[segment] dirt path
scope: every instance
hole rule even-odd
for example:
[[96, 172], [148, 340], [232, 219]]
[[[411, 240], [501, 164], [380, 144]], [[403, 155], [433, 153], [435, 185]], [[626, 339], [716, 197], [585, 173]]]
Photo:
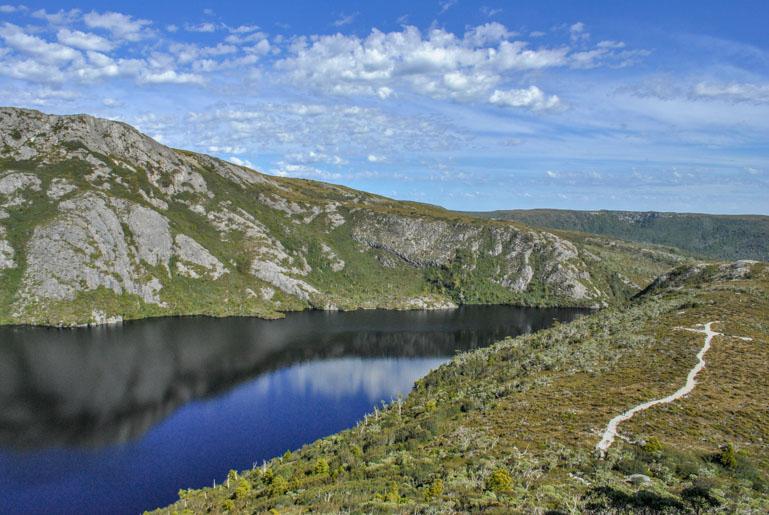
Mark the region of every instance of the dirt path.
[[704, 356], [711, 346], [711, 341], [714, 336], [723, 334], [712, 330], [711, 325], [719, 321], [713, 321], [705, 324], [703, 328], [696, 329], [690, 328], [683, 328], [681, 329], [705, 334], [705, 341], [703, 347], [697, 355], [698, 362], [690, 371], [685, 385], [671, 395], [663, 398], [650, 401], [639, 405], [612, 419], [603, 434], [601, 441], [597, 444], [596, 448], [600, 450], [602, 458], [614, 441], [617, 434], [617, 430], [620, 423], [630, 419], [636, 413], [650, 408], [656, 405], [670, 403], [690, 393], [694, 388], [696, 384], [695, 377], [705, 366]]

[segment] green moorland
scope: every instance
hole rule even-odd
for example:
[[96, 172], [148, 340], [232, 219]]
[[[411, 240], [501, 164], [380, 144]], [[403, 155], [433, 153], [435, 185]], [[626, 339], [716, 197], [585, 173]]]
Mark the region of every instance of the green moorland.
[[675, 247], [716, 259], [730, 260], [739, 259], [750, 259], [769, 261], [769, 217], [758, 215], [717, 215], [690, 213], [637, 212], [617, 211], [587, 211], [544, 209], [529, 210], [507, 210], [470, 213], [475, 216], [520, 222], [533, 227], [568, 230], [594, 234], [600, 234], [628, 240]]
[[[386, 400], [355, 427], [289, 452], [249, 471], [233, 471], [214, 488], [179, 490], [180, 499], [158, 513], [458, 513], [766, 513], [769, 507], [769, 373], [769, 264], [743, 263], [680, 266], [630, 301], [541, 332], [499, 342], [493, 346], [460, 355], [416, 382], [408, 397]], [[642, 411], [619, 426], [619, 436], [602, 459], [596, 447], [610, 419], [642, 403], [670, 395], [683, 386], [705, 342], [704, 334], [687, 330], [709, 322], [716, 332], [693, 391], [683, 398]]]

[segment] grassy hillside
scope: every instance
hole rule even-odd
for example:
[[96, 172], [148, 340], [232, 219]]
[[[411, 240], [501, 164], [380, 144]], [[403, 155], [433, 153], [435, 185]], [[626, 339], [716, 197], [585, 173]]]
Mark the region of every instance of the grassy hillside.
[[628, 240], [675, 247], [716, 259], [730, 260], [739, 259], [752, 259], [769, 262], [769, 217], [757, 215], [719, 215], [680, 213], [609, 211], [585, 211], [536, 209], [532, 210], [507, 210], [471, 213], [478, 217], [517, 221], [533, 227], [568, 230], [605, 235]]
[[[388, 400], [353, 428], [288, 453], [252, 470], [231, 473], [218, 487], [180, 491], [180, 500], [159, 513], [188, 512], [319, 513], [450, 513], [476, 511], [487, 513], [706, 513], [763, 513], [769, 510], [769, 402], [766, 395], [769, 390], [769, 264], [744, 263], [680, 266], [626, 305], [615, 307], [542, 332], [503, 341], [487, 348], [463, 354], [419, 380], [406, 400]], [[683, 385], [704, 344], [704, 334], [688, 330], [709, 322], [719, 334], [714, 337], [693, 391], [683, 398], [640, 412], [619, 426], [619, 436], [603, 458], [596, 447], [610, 419], [641, 403], [670, 395]]]
[[0, 324], [75, 325], [155, 316], [201, 314], [217, 316], [251, 315], [273, 318], [288, 310], [379, 308], [412, 309], [449, 307], [459, 304], [505, 303], [518, 305], [599, 307], [626, 299], [670, 267], [691, 260], [688, 255], [645, 244], [631, 244], [604, 237], [586, 239], [582, 235], [535, 230], [514, 222], [481, 219], [423, 204], [403, 202], [331, 184], [269, 176], [201, 154], [165, 147], [126, 125], [85, 115], [56, 116], [20, 109], [0, 109]]

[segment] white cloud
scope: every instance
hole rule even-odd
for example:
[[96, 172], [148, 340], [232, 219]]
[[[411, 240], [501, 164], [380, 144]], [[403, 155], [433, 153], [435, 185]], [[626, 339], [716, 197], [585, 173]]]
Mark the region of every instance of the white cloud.
[[668, 76], [649, 77], [640, 83], [618, 89], [619, 93], [629, 92], [635, 96], [643, 98], [652, 97], [664, 100], [671, 100], [679, 98], [685, 98], [691, 100], [714, 101], [722, 101], [736, 103], [769, 104], [769, 83], [743, 83], [734, 81], [727, 84], [710, 81], [701, 81], [692, 85], [691, 82], [683, 81], [676, 82]]
[[480, 9], [481, 13], [488, 17], [492, 17], [502, 12], [501, 8], [494, 9], [487, 6], [482, 6]]
[[244, 166], [248, 168], [254, 169], [254, 165], [248, 160], [242, 160], [235, 156], [230, 156], [229, 158], [230, 162], [231, 162], [239, 166]]
[[590, 33], [585, 31], [585, 26], [583, 22], [577, 22], [569, 27], [570, 35], [572, 42], [577, 42], [586, 40], [590, 38]]
[[368, 162], [374, 163], [387, 161], [386, 160], [386, 158], [372, 154], [369, 154], [367, 158]]
[[135, 19], [131, 16], [115, 12], [107, 12], [102, 14], [92, 11], [84, 15], [83, 20], [88, 27], [104, 29], [112, 33], [112, 35], [118, 38], [134, 42], [150, 36], [152, 33], [146, 26], [151, 24], [150, 20]]
[[553, 110], [557, 111], [567, 108], [560, 100], [557, 95], [546, 96], [537, 86], [532, 85], [527, 89], [499, 90], [495, 90], [489, 99], [489, 102], [496, 105], [507, 107], [522, 107], [529, 108], [533, 110]]
[[8, 46], [21, 52], [34, 56], [39, 62], [49, 64], [64, 64], [83, 56], [79, 52], [69, 47], [56, 43], [49, 43], [38, 37], [26, 34], [20, 27], [6, 22], [0, 29], [0, 35], [5, 41]]
[[237, 27], [228, 27], [228, 30], [232, 33], [241, 34], [257, 31], [261, 28], [256, 25], [241, 25]]
[[65, 75], [61, 72], [57, 66], [39, 62], [33, 59], [17, 59], [15, 60], [5, 60], [0, 63], [0, 74], [11, 78], [31, 81], [34, 83], [52, 83], [61, 82], [65, 79]]
[[622, 42], [618, 42], [609, 40], [603, 40], [605, 41], [600, 41], [596, 46], [600, 48], [613, 48], [615, 49], [620, 48], [624, 48], [626, 43]]
[[138, 76], [138, 82], [145, 84], [201, 84], [204, 82], [204, 78], [200, 75], [189, 73], [180, 73], [174, 70], [167, 70], [158, 72], [145, 70]]
[[295, 164], [297, 163], [301, 164], [314, 163], [323, 163], [335, 165], [340, 165], [345, 164], [348, 162], [337, 155], [329, 155], [322, 152], [309, 151], [307, 152], [303, 152], [287, 154], [285, 157], [287, 161]]
[[459, 1], [457, 0], [443, 0], [439, 2], [441, 8], [440, 13], [441, 14], [445, 13], [447, 11]]
[[170, 44], [169, 51], [176, 56], [177, 61], [182, 64], [188, 64], [205, 57], [218, 56], [235, 53], [238, 50], [236, 46], [220, 43], [212, 47], [203, 47], [190, 43], [182, 44]]
[[345, 16], [344, 13], [340, 13], [340, 17], [331, 24], [335, 26], [340, 27], [352, 23], [359, 14], [359, 11], [350, 15]]
[[80, 31], [63, 28], [57, 32], [57, 39], [62, 43], [66, 45], [84, 50], [106, 51], [110, 51], [114, 46], [111, 42], [104, 38], [95, 34], [85, 33]]
[[275, 164], [279, 167], [271, 170], [272, 174], [280, 176], [298, 177], [321, 180], [338, 180], [342, 178], [342, 174], [335, 172], [331, 172], [314, 167], [303, 165], [292, 164], [281, 161]]
[[465, 33], [464, 38], [465, 43], [475, 47], [485, 46], [489, 44], [496, 43], [503, 40], [508, 39], [516, 35], [516, 33], [510, 31], [503, 25], [497, 22], [490, 22], [470, 29]]
[[0, 12], [5, 13], [15, 13], [15, 12], [27, 10], [28, 9], [24, 6], [0, 5]]
[[178, 31], [179, 29], [179, 27], [178, 26], [174, 24], [170, 24], [165, 27], [168, 32], [174, 33]]
[[448, 98], [463, 102], [484, 101], [492, 89], [497, 88], [515, 72], [565, 65], [569, 63], [568, 48], [531, 50], [523, 41], [508, 41], [514, 34], [498, 23], [492, 22], [468, 30], [462, 38], [442, 29], [432, 29], [423, 35], [416, 27], [405, 27], [400, 31], [384, 33], [375, 29], [364, 39], [340, 34], [307, 38], [295, 38], [288, 47], [290, 56], [278, 61], [275, 66], [277, 70], [285, 72], [288, 80], [298, 86], [314, 88], [331, 95], [376, 95], [383, 99], [388, 98], [402, 88], [424, 95], [440, 99]]
[[207, 33], [214, 32], [220, 27], [215, 24], [210, 22], [205, 22], [197, 25], [185, 24], [184, 28], [186, 31], [193, 32]]
[[708, 82], [699, 82], [691, 89], [691, 96], [696, 98], [715, 99], [736, 102], [769, 103], [769, 83], [763, 84], [756, 84], [732, 82], [728, 84], [719, 84]]
[[760, 175], [764, 173], [764, 171], [756, 168], [751, 167], [747, 167], [743, 169], [745, 170], [745, 172], [751, 175]]
[[551, 178], [555, 178], [559, 177], [559, 173], [548, 170], [546, 173], [547, 176]]
[[46, 20], [50, 25], [61, 25], [73, 22], [80, 14], [80, 10], [76, 9], [73, 9], [69, 11], [61, 10], [55, 13], [49, 13], [44, 9], [40, 9], [31, 13], [31, 16], [37, 18]]

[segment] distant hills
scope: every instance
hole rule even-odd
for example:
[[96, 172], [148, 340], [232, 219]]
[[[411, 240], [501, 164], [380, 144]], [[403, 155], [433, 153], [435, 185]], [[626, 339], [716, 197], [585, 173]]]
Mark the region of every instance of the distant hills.
[[719, 215], [688, 213], [615, 211], [589, 211], [542, 209], [528, 210], [503, 210], [484, 212], [467, 212], [472, 215], [485, 218], [516, 221], [534, 227], [564, 230], [606, 235], [627, 240], [674, 247], [696, 253], [710, 258], [727, 260], [746, 259], [769, 261], [769, 216], [753, 215]]

